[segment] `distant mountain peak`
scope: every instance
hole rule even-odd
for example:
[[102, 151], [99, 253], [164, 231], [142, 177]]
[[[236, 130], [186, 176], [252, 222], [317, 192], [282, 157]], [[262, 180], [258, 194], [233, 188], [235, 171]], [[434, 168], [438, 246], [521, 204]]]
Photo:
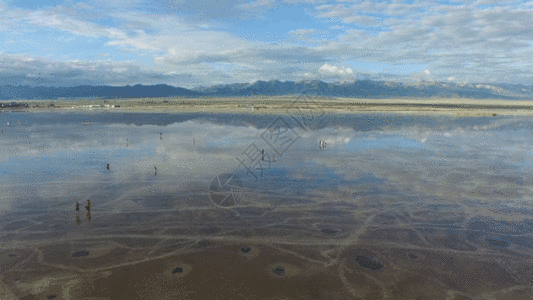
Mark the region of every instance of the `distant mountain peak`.
[[485, 99], [533, 99], [533, 87], [524, 85], [502, 84], [481, 84], [428, 81], [421, 81], [409, 83], [404, 83], [392, 81], [374, 81], [367, 79], [329, 83], [320, 80], [282, 81], [276, 79], [267, 81], [260, 80], [250, 83], [219, 84], [207, 87], [198, 87], [191, 89], [170, 86], [166, 84], [148, 85], [137, 84], [133, 86], [90, 86], [86, 85], [73, 87], [34, 87], [21, 85], [15, 86], [0, 86], [0, 99], [24, 99], [43, 98], [41, 99], [88, 97], [114, 98], [167, 97], [194, 97], [205, 96], [214, 97], [262, 95], [266, 96], [295, 95], [305, 94], [310, 95], [355, 98], [419, 97], [423, 98], [432, 97], [459, 97]]

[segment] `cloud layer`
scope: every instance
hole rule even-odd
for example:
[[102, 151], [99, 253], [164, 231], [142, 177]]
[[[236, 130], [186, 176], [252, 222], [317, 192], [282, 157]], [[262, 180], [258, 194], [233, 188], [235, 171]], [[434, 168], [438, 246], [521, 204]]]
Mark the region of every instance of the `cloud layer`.
[[308, 78], [325, 80], [356, 79], [371, 75], [392, 74], [396, 80], [421, 80], [492, 82], [519, 82], [529, 84], [533, 78], [533, 64], [529, 58], [533, 56], [533, 2], [515, 1], [407, 1], [399, 0], [371, 1], [345, 0], [339, 1], [305, 0], [232, 0], [214, 1], [166, 0], [155, 3], [140, 0], [131, 2], [91, 0], [36, 7], [22, 7], [13, 2], [0, 2], [0, 36], [5, 42], [0, 48], [0, 74], [4, 84], [54, 85], [164, 83], [186, 87], [219, 83], [246, 82], [257, 80], [297, 80]]

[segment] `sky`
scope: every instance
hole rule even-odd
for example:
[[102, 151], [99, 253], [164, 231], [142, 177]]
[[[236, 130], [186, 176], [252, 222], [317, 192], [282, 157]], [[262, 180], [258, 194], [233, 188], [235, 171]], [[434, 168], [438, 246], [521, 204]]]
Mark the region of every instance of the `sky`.
[[0, 0], [0, 85], [63, 86], [89, 85], [167, 84], [186, 88], [262, 80], [317, 80], [337, 82], [367, 79], [412, 82], [421, 81], [495, 83], [519, 83], [530, 85], [533, 81], [533, 12], [533, 1], [485, 0], [440, 1], [436, 0], [390, 0], [378, 1], [356, 0], [165, 0], [157, 1], [135, 0]]

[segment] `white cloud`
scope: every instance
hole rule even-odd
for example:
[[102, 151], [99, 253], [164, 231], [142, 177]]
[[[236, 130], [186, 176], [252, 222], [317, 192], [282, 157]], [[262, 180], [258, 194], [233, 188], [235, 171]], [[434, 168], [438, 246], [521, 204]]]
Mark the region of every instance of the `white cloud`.
[[423, 70], [425, 71], [419, 72], [415, 72], [410, 74], [411, 79], [417, 81], [433, 81], [434, 79], [431, 73], [428, 69]]
[[58, 86], [95, 85], [115, 85], [138, 84], [155, 84], [164, 83], [188, 87], [193, 87], [201, 84], [206, 76], [193, 75], [189, 72], [182, 72], [178, 74], [166, 74], [153, 70], [143, 70], [133, 62], [118, 62], [109, 60], [96, 62], [86, 62], [78, 60], [68, 61], [59, 61], [48, 58], [38, 57], [33, 57], [26, 55], [12, 55], [0, 54], [0, 85], [17, 85], [21, 84], [28, 85]]
[[236, 6], [236, 8], [246, 11], [260, 11], [271, 8], [275, 5], [276, 0], [256, 0], [256, 1], [249, 3], [243, 3]]
[[296, 29], [298, 30], [293, 30], [289, 31], [290, 36], [291, 35], [298, 36], [305, 36], [318, 33], [317, 32], [317, 30], [313, 29]]
[[76, 20], [64, 15], [54, 14], [47, 11], [38, 11], [34, 12], [30, 12], [22, 18], [29, 23], [37, 27], [47, 27], [56, 29], [78, 35], [92, 37], [100, 37], [102, 36], [114, 39], [119, 39], [127, 37], [126, 33], [120, 30], [102, 26], [89, 22], [78, 20]]
[[288, 32], [288, 34], [291, 40], [296, 42], [313, 43], [319, 43], [323, 42], [323, 40], [319, 40], [315, 38], [310, 37], [319, 33], [316, 29], [295, 29], [297, 30], [292, 30]]
[[330, 65], [326, 63], [327, 64], [322, 65], [319, 69], [320, 72], [338, 75], [349, 75], [353, 73], [352, 69], [350, 68], [340, 68], [336, 66], [332, 65]]
[[[460, 6], [446, 5], [431, 5], [416, 1], [414, 6], [401, 1], [396, 1], [404, 6], [403, 9], [412, 11], [403, 18], [398, 18], [390, 12], [391, 6], [367, 2], [359, 2], [350, 7], [346, 4], [346, 10], [355, 9], [352, 15], [358, 15], [372, 13], [382, 14], [390, 19], [383, 21], [382, 31], [372, 35], [366, 30], [347, 31], [328, 43], [319, 47], [320, 51], [328, 51], [338, 57], [345, 57], [350, 60], [357, 60], [370, 63], [376, 62], [399, 66], [406, 64], [425, 64], [431, 66], [431, 73], [426, 75], [444, 80], [449, 77], [468, 79], [469, 81], [498, 80], [529, 82], [533, 79], [533, 63], [526, 57], [533, 56], [533, 23], [528, 21], [533, 13], [531, 8], [514, 6], [501, 6], [495, 2], [496, 7], [480, 9], [473, 6], [471, 1]], [[319, 12], [327, 11], [332, 14], [326, 17], [346, 18], [347, 13], [335, 5], [317, 7]]]
[[[149, 59], [150, 71], [141, 71], [137, 66], [138, 74], [166, 74], [170, 72], [208, 76], [209, 82], [222, 79], [209, 77], [215, 73], [237, 80], [251, 78], [298, 79], [305, 73], [335, 76], [356, 76], [346, 68], [337, 66], [357, 61], [369, 66], [367, 70], [358, 70], [358, 74], [371, 70], [375, 63], [407, 68], [417, 65], [426, 65], [431, 72], [416, 75], [429, 76], [436, 80], [445, 80], [450, 77], [468, 81], [499, 80], [530, 82], [533, 78], [533, 62], [529, 59], [533, 54], [533, 24], [530, 20], [533, 13], [531, 2], [482, 0], [478, 1], [455, 1], [454, 5], [441, 1], [422, 1], [386, 0], [377, 2], [353, 0], [324, 1], [320, 0], [222, 0], [218, 1], [164, 0], [148, 5], [140, 0], [132, 2], [95, 0], [66, 7], [61, 5], [48, 9], [27, 10], [4, 5], [0, 0], [1, 17], [0, 29], [12, 32], [38, 31], [42, 28], [51, 28], [78, 36], [104, 38], [108, 46], [105, 52], [113, 52], [110, 57], [117, 57], [116, 53], [126, 52], [141, 61]], [[331, 22], [329, 29], [289, 28], [280, 36], [273, 35], [276, 45], [261, 40], [255, 34], [248, 37], [235, 29], [233, 20], [262, 15], [265, 11], [274, 7], [281, 10], [295, 3], [303, 3], [308, 13]], [[83, 64], [76, 64], [65, 59], [62, 63], [42, 65], [43, 68], [64, 68], [67, 64], [72, 70], [97, 71], [102, 65], [92, 70]], [[18, 40], [10, 40], [5, 42], [11, 50]], [[23, 74], [35, 74], [34, 70], [26, 70]], [[132, 68], [141, 64], [134, 62], [128, 65]], [[122, 70], [120, 65], [108, 70]], [[114, 22], [101, 22], [109, 18]]]
[[344, 30], [348, 28], [347, 26], [341, 25], [333, 25], [335, 26], [330, 26], [329, 29], [334, 30]]

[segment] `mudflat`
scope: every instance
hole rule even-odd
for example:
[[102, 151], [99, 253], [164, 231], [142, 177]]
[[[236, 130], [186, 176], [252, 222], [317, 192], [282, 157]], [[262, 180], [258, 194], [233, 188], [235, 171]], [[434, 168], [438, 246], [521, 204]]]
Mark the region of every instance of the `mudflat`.
[[113, 112], [125, 111], [130, 112], [205, 112], [218, 113], [273, 114], [286, 113], [291, 107], [291, 102], [306, 100], [312, 102], [312, 106], [320, 106], [325, 112], [346, 113], [381, 113], [424, 114], [446, 114], [462, 116], [522, 115], [529, 115], [533, 113], [533, 101], [527, 100], [479, 99], [453, 98], [373, 99], [343, 98], [339, 97], [287, 96], [257, 96], [255, 97], [193, 98], [171, 98], [121, 99], [40, 100], [20, 101], [29, 105], [22, 110], [89, 110]]
[[[39, 233], [39, 219], [31, 219], [29, 224], [18, 229], [18, 242], [8, 242], [3, 238], [0, 262], [4, 294], [16, 296], [20, 299], [230, 299], [447, 299], [452, 295], [456, 299], [476, 299], [480, 296], [498, 299], [529, 299], [532, 293], [533, 267], [528, 247], [515, 243], [504, 245], [491, 243], [491, 234], [473, 230], [462, 232], [431, 224], [432, 208], [428, 207], [410, 212], [367, 206], [344, 206], [343, 211], [350, 211], [349, 217], [320, 216], [309, 204], [295, 212], [281, 208], [261, 216], [244, 217], [232, 212], [204, 207], [183, 212], [137, 213], [126, 218], [143, 220], [143, 226], [123, 221], [128, 214], [93, 213], [93, 221], [75, 229], [61, 228], [47, 234]], [[342, 229], [335, 233], [323, 232], [332, 225]], [[451, 217], [454, 211], [440, 210], [441, 214]], [[423, 221], [431, 223], [423, 226], [415, 224]], [[341, 201], [329, 205], [343, 206]]]

